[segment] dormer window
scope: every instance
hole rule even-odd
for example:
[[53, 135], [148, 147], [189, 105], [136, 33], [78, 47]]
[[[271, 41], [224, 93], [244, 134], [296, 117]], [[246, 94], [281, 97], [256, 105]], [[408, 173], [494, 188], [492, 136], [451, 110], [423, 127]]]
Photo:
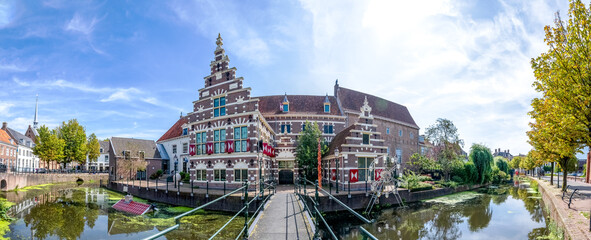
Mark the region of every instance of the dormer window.
[[101, 153], [103, 153], [103, 148], [100, 148], [99, 151]]
[[183, 130], [183, 134], [181, 135], [188, 135], [188, 128], [184, 128]]
[[327, 94], [324, 101], [324, 111], [325, 113], [329, 113], [330, 111], [330, 102]]
[[283, 112], [289, 112], [289, 102], [287, 98], [287, 96], [285, 93], [284, 99], [282, 103], [282, 108]]

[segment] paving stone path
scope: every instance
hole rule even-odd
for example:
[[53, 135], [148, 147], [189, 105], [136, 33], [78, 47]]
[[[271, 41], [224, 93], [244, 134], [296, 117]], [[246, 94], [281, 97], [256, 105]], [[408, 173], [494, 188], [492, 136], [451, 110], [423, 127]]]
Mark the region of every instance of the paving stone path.
[[313, 239], [313, 232], [310, 225], [309, 219], [300, 202], [298, 202], [297, 197], [293, 192], [293, 186], [281, 188], [281, 186], [277, 190], [276, 194], [272, 196], [267, 206], [266, 206], [259, 219], [256, 223], [249, 239], [271, 239], [275, 240], [282, 239]]

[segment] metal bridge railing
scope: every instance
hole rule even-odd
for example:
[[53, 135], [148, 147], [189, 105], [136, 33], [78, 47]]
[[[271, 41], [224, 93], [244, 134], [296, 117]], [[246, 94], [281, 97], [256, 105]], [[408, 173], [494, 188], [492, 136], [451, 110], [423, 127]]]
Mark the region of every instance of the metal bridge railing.
[[[300, 183], [302, 179], [298, 178], [298, 180], [294, 186], [298, 198], [302, 201], [304, 205], [304, 209], [312, 216], [314, 216], [313, 220], [316, 228], [315, 229], [314, 237], [315, 239], [319, 237], [319, 222], [321, 221], [329, 234], [330, 234], [332, 239], [338, 240], [338, 238], [332, 229], [326, 221], [322, 215], [322, 211], [318, 210], [319, 202], [319, 191], [321, 191], [347, 210], [355, 216], [365, 223], [372, 223], [373, 221], [366, 218], [361, 215], [339, 200], [334, 196], [327, 191], [323, 189], [319, 189], [318, 181], [312, 182], [304, 178], [303, 181], [303, 188]], [[371, 234], [366, 230], [363, 227], [359, 226], [360, 231], [364, 238], [377, 239], [376, 237]], [[315, 186], [314, 198], [307, 194], [307, 182]], [[313, 205], [313, 209], [308, 205], [307, 198]], [[302, 195], [302, 187], [304, 192]]]
[[[203, 205], [193, 209], [189, 211], [178, 215], [174, 217], [175, 225], [172, 226], [160, 232], [143, 239], [146, 240], [150, 240], [155, 239], [164, 235], [180, 227], [180, 219], [193, 213], [210, 205], [231, 195], [240, 191], [243, 191], [244, 197], [243, 195], [244, 207], [238, 212], [212, 235], [209, 239], [213, 239], [215, 237], [226, 227], [235, 219], [242, 213], [244, 214], [245, 222], [244, 226], [236, 238], [237, 240], [242, 236], [248, 239], [248, 227], [254, 218], [262, 208], [271, 195], [275, 192], [270, 190], [276, 188], [272, 184], [263, 190], [269, 189], [269, 193], [258, 208], [250, 219], [249, 221], [248, 215], [249, 217], [248, 211], [250, 204], [258, 198], [253, 198], [248, 202], [248, 182], [245, 182], [242, 187], [237, 189]], [[263, 191], [259, 194], [264, 194]]]

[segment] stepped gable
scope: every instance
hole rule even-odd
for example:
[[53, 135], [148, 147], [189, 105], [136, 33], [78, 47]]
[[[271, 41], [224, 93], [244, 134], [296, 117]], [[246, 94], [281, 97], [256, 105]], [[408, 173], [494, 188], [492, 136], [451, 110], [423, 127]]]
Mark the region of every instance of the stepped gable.
[[[259, 111], [263, 114], [295, 114], [293, 113], [302, 114], [327, 115], [339, 115], [338, 105], [335, 96], [328, 96], [331, 105], [329, 114], [324, 112], [324, 104], [326, 96], [300, 95], [273, 95], [271, 96], [263, 96], [257, 97], [259, 100]], [[280, 107], [284, 100], [284, 96], [288, 98], [289, 104], [289, 112], [283, 112]]]
[[159, 152], [156, 146], [156, 143], [152, 140], [147, 140], [128, 138], [112, 137], [111, 140], [113, 148], [113, 153], [119, 157], [123, 157], [122, 151], [129, 150], [132, 158], [139, 158], [139, 151], [144, 151], [144, 159], [160, 159], [161, 157]]
[[418, 128], [418, 125], [416, 124], [409, 111], [405, 106], [389, 101], [385, 99], [368, 94], [345, 88], [339, 86], [337, 90], [337, 95], [340, 101], [342, 108], [358, 112], [364, 101], [364, 97], [366, 97], [370, 106], [372, 106], [372, 114], [382, 117], [391, 119], [405, 123]]
[[[351, 130], [355, 128], [355, 125], [353, 124], [343, 130], [336, 135], [329, 145], [329, 150], [327, 154], [327, 155], [331, 155], [334, 154], [334, 150], [338, 147], [346, 143], [347, 142], [346, 139], [350, 134]], [[339, 151], [342, 151], [342, 149], [339, 149]]]
[[182, 117], [165, 133], [156, 141], [158, 142], [162, 141], [181, 136], [182, 134], [182, 125], [188, 123], [188, 121], [187, 117]]

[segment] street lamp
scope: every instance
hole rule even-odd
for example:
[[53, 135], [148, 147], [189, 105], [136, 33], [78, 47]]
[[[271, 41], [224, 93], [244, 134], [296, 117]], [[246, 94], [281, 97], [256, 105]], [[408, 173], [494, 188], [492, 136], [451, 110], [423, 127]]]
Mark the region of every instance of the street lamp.
[[338, 176], [339, 171], [338, 166], [339, 168], [339, 156], [340, 152], [339, 152], [338, 148], [335, 149], [336, 165], [335, 173], [336, 183], [336, 194], [340, 193], [339, 192], [339, 184], [338, 186], [339, 174]]
[[174, 183], [176, 189], [177, 187], [177, 180], [176, 176], [178, 165], [178, 159], [175, 153], [174, 158]]

